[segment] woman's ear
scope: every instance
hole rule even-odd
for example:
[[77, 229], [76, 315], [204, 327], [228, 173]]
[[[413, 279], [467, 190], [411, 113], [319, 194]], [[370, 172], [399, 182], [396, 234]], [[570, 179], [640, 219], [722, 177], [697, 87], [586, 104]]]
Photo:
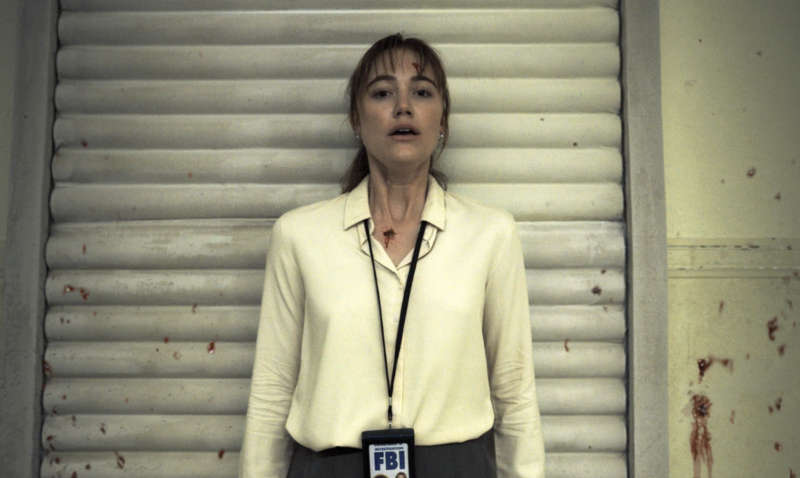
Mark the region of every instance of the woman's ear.
[[361, 128], [360, 126], [360, 122], [358, 117], [357, 114], [353, 114], [348, 118], [351, 128], [354, 132], [355, 133], [360, 133]]

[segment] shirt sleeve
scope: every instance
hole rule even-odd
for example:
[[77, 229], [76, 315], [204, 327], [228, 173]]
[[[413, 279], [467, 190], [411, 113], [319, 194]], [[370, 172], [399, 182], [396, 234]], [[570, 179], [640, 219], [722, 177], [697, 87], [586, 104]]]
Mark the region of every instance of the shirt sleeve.
[[278, 219], [273, 228], [267, 255], [264, 286], [256, 346], [255, 358], [243, 441], [240, 459], [239, 478], [286, 477], [291, 455], [292, 441], [285, 427], [299, 373], [305, 296], [302, 278], [292, 253], [291, 247], [284, 235], [283, 219]]
[[544, 478], [544, 449], [538, 405], [536, 400], [532, 352], [532, 340], [526, 278], [520, 238], [514, 219], [509, 215], [507, 233], [487, 280], [483, 330], [489, 375], [491, 395], [495, 416], [494, 431], [498, 478]]

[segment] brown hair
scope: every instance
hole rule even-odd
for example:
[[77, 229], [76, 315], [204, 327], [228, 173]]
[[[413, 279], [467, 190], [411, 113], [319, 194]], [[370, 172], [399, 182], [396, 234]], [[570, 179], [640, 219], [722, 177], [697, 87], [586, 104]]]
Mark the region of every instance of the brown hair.
[[[376, 68], [379, 61], [383, 62], [387, 70], [393, 70], [395, 66], [395, 58], [393, 54], [385, 54], [398, 50], [407, 50], [415, 54], [419, 62], [421, 71], [430, 66], [433, 72], [438, 91], [443, 99], [443, 130], [444, 134], [438, 154], [434, 151], [431, 157], [431, 168], [430, 173], [442, 187], [446, 189], [448, 178], [443, 172], [433, 168], [433, 163], [438, 158], [447, 142], [449, 135], [449, 127], [448, 123], [450, 107], [450, 99], [446, 76], [441, 59], [436, 51], [423, 40], [415, 38], [404, 38], [401, 33], [397, 33], [386, 37], [378, 41], [370, 47], [362, 57], [350, 77], [346, 92], [346, 100], [348, 108], [348, 117], [351, 123], [358, 121], [361, 98], [366, 89], [368, 79], [372, 71]], [[369, 173], [368, 155], [365, 147], [362, 143], [341, 180], [342, 193], [351, 192]]]

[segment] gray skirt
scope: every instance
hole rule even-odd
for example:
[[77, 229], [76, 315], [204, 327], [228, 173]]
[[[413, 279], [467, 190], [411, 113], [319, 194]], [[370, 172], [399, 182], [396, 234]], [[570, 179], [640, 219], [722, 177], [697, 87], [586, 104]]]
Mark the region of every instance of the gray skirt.
[[[417, 478], [497, 478], [496, 468], [493, 431], [491, 429], [478, 438], [461, 443], [415, 447]], [[348, 448], [335, 448], [316, 452], [295, 442], [287, 478], [364, 478], [362, 449]]]

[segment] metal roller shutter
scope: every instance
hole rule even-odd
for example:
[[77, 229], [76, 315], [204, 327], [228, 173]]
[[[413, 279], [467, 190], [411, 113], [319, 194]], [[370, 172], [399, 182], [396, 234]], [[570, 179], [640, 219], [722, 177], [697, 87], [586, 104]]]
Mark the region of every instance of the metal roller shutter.
[[338, 195], [338, 180], [355, 145], [341, 106], [344, 83], [360, 54], [376, 39], [398, 30], [430, 40], [442, 52], [451, 82], [453, 108], [450, 140], [441, 167], [451, 175], [453, 191], [511, 211], [519, 222], [528, 274], [538, 392], [543, 417], [548, 477], [626, 477], [625, 239], [620, 107], [619, 18], [616, 1], [414, 0], [400, 7], [382, 0], [365, 9], [356, 0], [316, 1], [275, 1], [269, 7], [255, 1], [62, 0], [58, 51], [51, 235], [47, 245], [47, 297], [43, 447], [49, 452], [42, 463], [42, 476], [216, 477], [236, 476], [250, 377], [266, 248], [273, 220], [288, 209]]

